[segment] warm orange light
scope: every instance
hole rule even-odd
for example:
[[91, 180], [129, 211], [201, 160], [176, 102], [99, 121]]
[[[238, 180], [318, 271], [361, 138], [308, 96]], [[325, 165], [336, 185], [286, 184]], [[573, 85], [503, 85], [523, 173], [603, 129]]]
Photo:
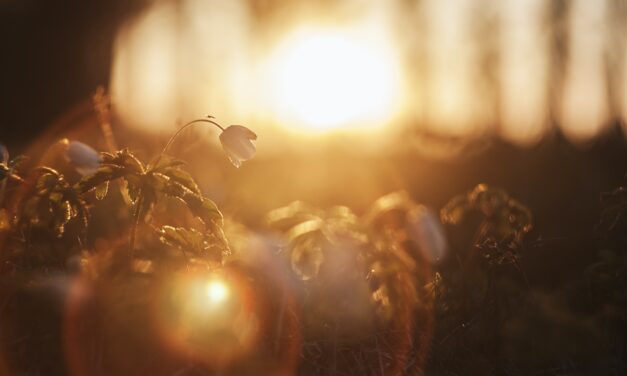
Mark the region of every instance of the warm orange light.
[[344, 30], [307, 30], [296, 32], [276, 49], [270, 60], [269, 70], [271, 105], [276, 116], [286, 127], [315, 132], [324, 132], [332, 129], [357, 127], [361, 129], [385, 125], [397, 110], [401, 84], [398, 64], [387, 44], [376, 42]]
[[229, 294], [228, 288], [223, 282], [216, 280], [209, 282], [207, 289], [207, 296], [210, 302], [215, 304], [220, 303], [227, 299]]

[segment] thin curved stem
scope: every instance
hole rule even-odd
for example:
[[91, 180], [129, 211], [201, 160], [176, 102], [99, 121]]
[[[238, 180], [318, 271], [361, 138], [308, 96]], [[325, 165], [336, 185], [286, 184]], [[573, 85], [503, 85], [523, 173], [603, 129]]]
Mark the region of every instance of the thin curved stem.
[[197, 119], [189, 122], [184, 125], [175, 132], [170, 138], [162, 150], [150, 165], [155, 166], [158, 164], [162, 156], [163, 156], [174, 141], [179, 135], [179, 134], [192, 125], [199, 123], [208, 123], [214, 125], [222, 131], [226, 130], [222, 126], [215, 121], [211, 120], [212, 116], [210, 116], [207, 118]]
[[223, 131], [225, 130], [223, 127], [216, 122], [208, 118], [206, 119], [202, 118], [204, 119], [197, 119], [189, 122], [180, 128], [169, 140], [162, 151], [161, 150], [160, 156], [164, 154], [181, 132], [192, 125], [198, 123], [208, 123], [214, 125]]

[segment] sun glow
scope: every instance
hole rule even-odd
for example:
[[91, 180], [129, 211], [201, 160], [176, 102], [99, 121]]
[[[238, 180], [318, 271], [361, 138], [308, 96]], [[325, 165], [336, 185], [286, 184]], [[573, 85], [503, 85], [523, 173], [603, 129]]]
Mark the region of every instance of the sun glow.
[[229, 291], [227, 287], [223, 282], [219, 281], [211, 281], [207, 287], [207, 296], [210, 302], [215, 304], [223, 302], [228, 297]]
[[359, 129], [383, 126], [397, 112], [400, 93], [399, 67], [387, 45], [338, 30], [309, 30], [295, 33], [278, 46], [270, 61], [270, 78], [271, 106], [281, 122], [307, 131], [324, 132], [332, 129], [358, 127]]

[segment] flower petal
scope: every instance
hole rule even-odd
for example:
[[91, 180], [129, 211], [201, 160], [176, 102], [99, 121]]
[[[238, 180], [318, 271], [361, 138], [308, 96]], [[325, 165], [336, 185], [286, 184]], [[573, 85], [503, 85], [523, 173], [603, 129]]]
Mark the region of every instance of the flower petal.
[[250, 159], [254, 156], [256, 149], [254, 145], [251, 141], [257, 138], [256, 134], [247, 128], [239, 125], [233, 125], [228, 127], [220, 134], [219, 138], [224, 149], [232, 163], [237, 167], [240, 167], [242, 162]]
[[246, 138], [253, 140], [257, 140], [257, 136], [253, 131], [246, 127], [239, 125], [231, 125], [226, 129], [230, 128], [232, 129]]
[[66, 158], [76, 169], [80, 174], [87, 175], [93, 173], [98, 169], [101, 160], [98, 152], [89, 146], [79, 141], [71, 141], [68, 145], [66, 151]]

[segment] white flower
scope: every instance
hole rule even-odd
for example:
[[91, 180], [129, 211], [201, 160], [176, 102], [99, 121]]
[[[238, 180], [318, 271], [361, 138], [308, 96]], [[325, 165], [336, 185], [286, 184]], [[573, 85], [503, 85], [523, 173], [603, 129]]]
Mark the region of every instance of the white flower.
[[222, 131], [219, 137], [222, 145], [229, 159], [235, 167], [239, 168], [243, 162], [249, 160], [254, 156], [256, 149], [251, 140], [256, 140], [257, 136], [254, 132], [244, 126], [236, 125], [231, 125]]
[[71, 141], [67, 146], [65, 153], [65, 156], [69, 163], [71, 163], [81, 175], [89, 175], [95, 173], [99, 166], [101, 161], [100, 154], [95, 150], [89, 146], [79, 141]]
[[421, 205], [407, 212], [407, 231], [409, 239], [416, 245], [425, 259], [430, 262], [434, 263], [442, 260], [445, 256], [448, 248], [446, 238], [438, 217], [425, 207]]

